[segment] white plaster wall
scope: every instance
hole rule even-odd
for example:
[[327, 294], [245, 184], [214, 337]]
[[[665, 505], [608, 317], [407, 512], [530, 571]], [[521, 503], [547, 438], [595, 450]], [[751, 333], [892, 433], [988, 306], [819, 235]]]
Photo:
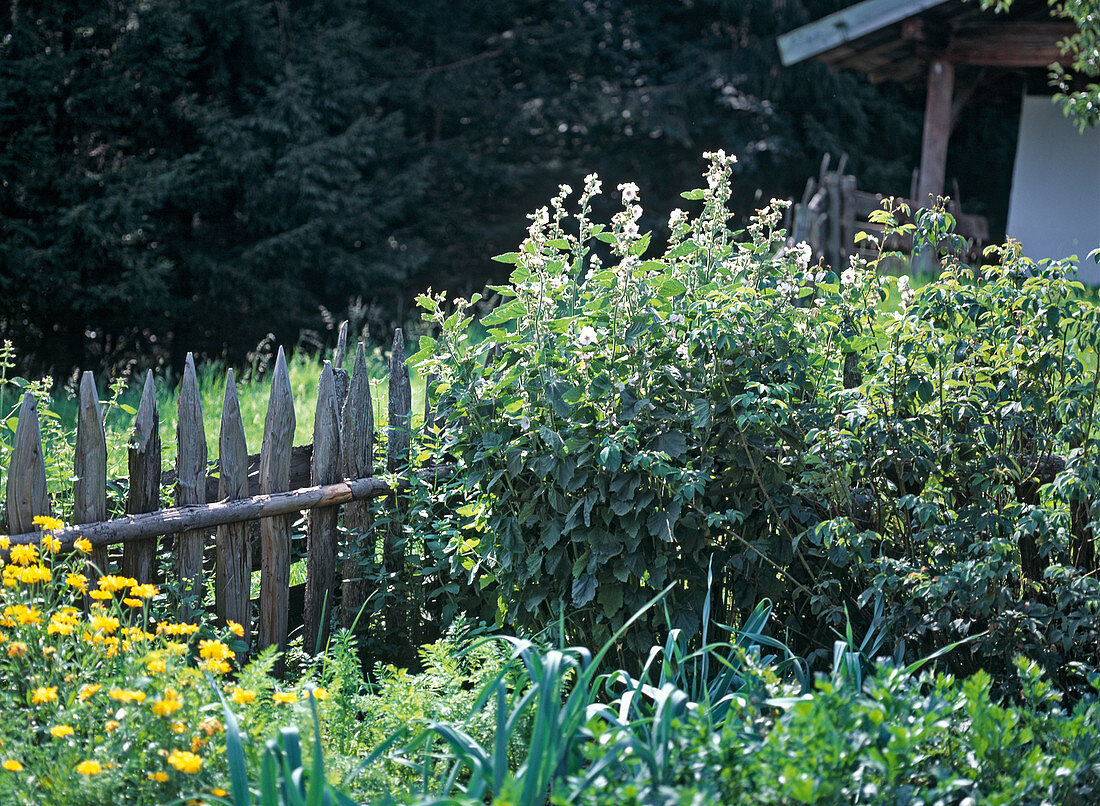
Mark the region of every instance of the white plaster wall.
[[1007, 224], [1007, 235], [1022, 243], [1024, 254], [1034, 259], [1078, 256], [1080, 260], [1079, 276], [1082, 282], [1100, 286], [1100, 266], [1086, 256], [1100, 245], [1100, 128], [1086, 129], [1082, 135], [1070, 120], [1063, 115], [1061, 108], [1046, 96], [1024, 96], [1023, 101]]

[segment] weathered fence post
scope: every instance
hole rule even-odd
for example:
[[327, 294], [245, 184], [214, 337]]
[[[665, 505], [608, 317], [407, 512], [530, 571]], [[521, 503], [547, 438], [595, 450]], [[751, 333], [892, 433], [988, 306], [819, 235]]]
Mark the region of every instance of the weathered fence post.
[[342, 411], [349, 391], [349, 374], [343, 369], [346, 353], [348, 326], [348, 320], [344, 320], [341, 324], [338, 333], [337, 345], [335, 351], [333, 364], [334, 372], [334, 382], [336, 394], [336, 403], [338, 411]]
[[[277, 516], [261, 520], [261, 583], [259, 635], [261, 648], [276, 644], [281, 652], [286, 649], [289, 599], [290, 537], [288, 516]], [[289, 487], [291, 452], [295, 426], [293, 400], [284, 352], [280, 346], [274, 370], [259, 465], [259, 484], [261, 493], [266, 494], [286, 491]], [[280, 677], [285, 667], [281, 657], [273, 671]]]
[[[83, 372], [80, 384], [74, 466], [74, 497], [73, 520], [76, 524], [94, 523], [106, 520], [107, 514], [106, 489], [106, 468], [107, 454], [103, 421], [93, 374], [89, 372]], [[88, 565], [88, 576], [93, 579], [99, 574], [108, 572], [108, 550], [104, 545], [93, 549]]]
[[[396, 329], [389, 364], [388, 432], [387, 445], [387, 473], [397, 473], [408, 469], [410, 448], [411, 388], [402, 329]], [[404, 635], [407, 639], [408, 613], [412, 603], [403, 599], [415, 598], [411, 590], [406, 589], [403, 578], [405, 569], [405, 541], [403, 531], [405, 507], [400, 495], [394, 494], [383, 549], [383, 569], [391, 589], [395, 591], [397, 599], [388, 610], [387, 626], [391, 636]]]
[[[218, 527], [216, 534], [215, 613], [222, 623], [231, 620], [243, 625], [243, 641], [250, 646], [251, 628], [250, 602], [251, 556], [247, 522], [237, 522]], [[245, 435], [236, 391], [233, 369], [228, 369], [227, 374], [219, 438], [219, 470], [218, 493], [219, 500], [238, 500], [248, 496], [248, 457]]]
[[[339, 506], [309, 510], [307, 545], [307, 572], [303, 620], [304, 632], [303, 647], [311, 654], [322, 649], [327, 641], [327, 625], [333, 610], [333, 595], [335, 591], [335, 570], [337, 543], [337, 522]], [[316, 486], [331, 484], [340, 479], [340, 447], [339, 418], [333, 368], [331, 362], [325, 361], [319, 382], [317, 404], [314, 425], [311, 470], [311, 485]]]
[[[160, 504], [161, 446], [159, 431], [159, 420], [152, 372], [148, 371], [146, 377], [128, 452], [129, 484], [126, 512], [130, 515], [156, 511]], [[124, 544], [122, 560], [122, 573], [143, 583], [155, 581], [156, 537]]]
[[[175, 504], [179, 506], [206, 503], [207, 448], [196, 373], [193, 356], [189, 351], [186, 357], [184, 371], [178, 394], [177, 419], [177, 444]], [[205, 532], [200, 529], [179, 534], [175, 542], [175, 570], [182, 594], [199, 597], [195, 608], [202, 607], [203, 581], [202, 567]]]
[[[373, 404], [363, 342], [358, 342], [347, 400], [343, 407], [340, 432], [342, 472], [345, 479], [368, 478], [373, 471], [374, 429]], [[375, 543], [370, 501], [353, 501], [345, 505], [344, 521], [347, 538], [345, 557], [342, 568], [341, 625], [349, 630], [355, 624], [366, 601], [368, 592], [367, 569], [374, 570]]]
[[6, 492], [9, 531], [13, 534], [34, 532], [33, 517], [50, 514], [43, 453], [39, 423], [34, 396], [28, 391], [23, 396], [18, 417], [15, 440], [10, 459]]

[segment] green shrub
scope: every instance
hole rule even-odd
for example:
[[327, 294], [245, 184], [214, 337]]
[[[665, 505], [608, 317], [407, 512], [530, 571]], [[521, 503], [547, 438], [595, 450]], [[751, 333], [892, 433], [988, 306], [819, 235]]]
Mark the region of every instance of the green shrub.
[[[1014, 243], [991, 251], [998, 263], [977, 268], [959, 263], [952, 217], [941, 209], [920, 212], [906, 230], [944, 255], [940, 275], [919, 289], [877, 274], [877, 260], [854, 259], [842, 272], [811, 264], [804, 246], [784, 248], [778, 203], [761, 211], [744, 233], [728, 228], [729, 159], [717, 153], [707, 173], [707, 188], [683, 194], [704, 204], [697, 218], [673, 211], [671, 239], [663, 253], [649, 257], [650, 238], [638, 232], [637, 188], [621, 185], [624, 208], [606, 225], [591, 221], [591, 202], [600, 182], [590, 176], [572, 214], [566, 211], [570, 188], [536, 213], [521, 249], [499, 258], [515, 266], [499, 306], [482, 320], [491, 338], [469, 346], [470, 303], [426, 294], [420, 301], [437, 330], [414, 359], [439, 405], [441, 456], [457, 460], [460, 471], [436, 498], [464, 502], [431, 529], [445, 547], [437, 562], [472, 585], [455, 593], [462, 605], [494, 595], [498, 620], [524, 630], [564, 628], [587, 643], [603, 641], [656, 591], [675, 581], [664, 611], [654, 611], [630, 638], [641, 654], [667, 626], [695, 630], [714, 567], [714, 618], [727, 621], [768, 596], [795, 649], [821, 659], [849, 616], [868, 626], [857, 606], [882, 596], [888, 633], [916, 658], [965, 637], [981, 636], [949, 661], [962, 673], [987, 665], [1000, 686], [1013, 686], [1005, 659], [1018, 651], [1040, 662], [1061, 686], [1082, 687], [1099, 649], [1095, 615], [1100, 598], [1095, 547], [1097, 365], [1100, 313], [1083, 295], [1070, 263], [1033, 264]], [[889, 230], [898, 228], [889, 205], [873, 216]]]

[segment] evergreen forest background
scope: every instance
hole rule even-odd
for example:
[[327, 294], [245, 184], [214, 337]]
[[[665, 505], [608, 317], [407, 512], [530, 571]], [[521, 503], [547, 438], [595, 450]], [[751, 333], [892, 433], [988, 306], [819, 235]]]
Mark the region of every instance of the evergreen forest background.
[[[744, 217], [773, 197], [797, 197], [825, 154], [846, 154], [862, 188], [905, 195], [918, 154], [923, 96], [918, 88], [871, 85], [859, 75], [831, 74], [817, 63], [781, 68], [774, 36], [852, 3], [841, 0], [668, 0], [664, 2], [467, 0], [25, 0], [12, 2], [0, 41], [0, 340], [11, 339], [27, 374], [48, 373], [63, 381], [77, 368], [116, 371], [130, 362], [181, 367], [185, 351], [239, 365], [269, 332], [283, 344], [331, 341], [331, 324], [345, 315], [380, 340], [411, 315], [411, 297], [429, 286], [469, 294], [501, 275], [491, 258], [522, 240], [529, 212], [544, 204], [562, 180], [579, 188], [586, 173], [599, 172], [607, 189], [636, 180], [649, 215], [641, 222], [660, 242], [679, 190], [697, 184], [703, 150], [722, 148], [739, 156], [734, 206]], [[1014, 148], [1019, 86], [984, 87], [982, 103], [970, 105], [952, 143], [949, 175], [958, 178], [967, 211], [988, 215], [999, 238]]]

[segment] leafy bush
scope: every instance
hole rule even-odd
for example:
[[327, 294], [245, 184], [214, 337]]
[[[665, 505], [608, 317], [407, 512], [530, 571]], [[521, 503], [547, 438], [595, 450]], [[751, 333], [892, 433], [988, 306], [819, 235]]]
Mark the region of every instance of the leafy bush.
[[[484, 319], [490, 342], [469, 346], [470, 303], [426, 294], [420, 301], [438, 330], [415, 358], [438, 400], [442, 452], [460, 464], [449, 494], [468, 501], [435, 527], [448, 541], [442, 561], [475, 584], [466, 600], [495, 592], [500, 620], [527, 630], [554, 629], [559, 620], [586, 643], [605, 639], [655, 592], [675, 580], [667, 605], [667, 626], [692, 630], [699, 622], [711, 562], [717, 587], [713, 617], [724, 620], [768, 596], [796, 650], [820, 657], [857, 606], [882, 595], [888, 631], [916, 658], [967, 636], [982, 635], [950, 660], [963, 673], [987, 664], [1000, 685], [1013, 686], [1006, 661], [1017, 650], [1040, 662], [1061, 686], [1082, 687], [1098, 651], [1095, 535], [1098, 310], [1083, 295], [1070, 263], [1033, 264], [1012, 243], [991, 252], [998, 263], [974, 269], [958, 262], [952, 217], [941, 209], [921, 211], [907, 230], [944, 254], [941, 275], [918, 290], [878, 273], [878, 260], [856, 259], [842, 271], [810, 265], [808, 249], [783, 246], [780, 204], [763, 209], [743, 233], [728, 227], [730, 159], [713, 154], [705, 188], [683, 194], [704, 204], [698, 217], [672, 212], [673, 236], [662, 254], [649, 258], [650, 236], [638, 232], [637, 187], [620, 185], [624, 207], [606, 226], [590, 219], [600, 180], [589, 176], [573, 214], [566, 211], [569, 188], [536, 214], [520, 250], [499, 258], [515, 265], [509, 284], [495, 289], [505, 301]], [[634, 650], [644, 653], [666, 617], [657, 610], [632, 637]], [[889, 231], [898, 228], [889, 205], [874, 216]]]

